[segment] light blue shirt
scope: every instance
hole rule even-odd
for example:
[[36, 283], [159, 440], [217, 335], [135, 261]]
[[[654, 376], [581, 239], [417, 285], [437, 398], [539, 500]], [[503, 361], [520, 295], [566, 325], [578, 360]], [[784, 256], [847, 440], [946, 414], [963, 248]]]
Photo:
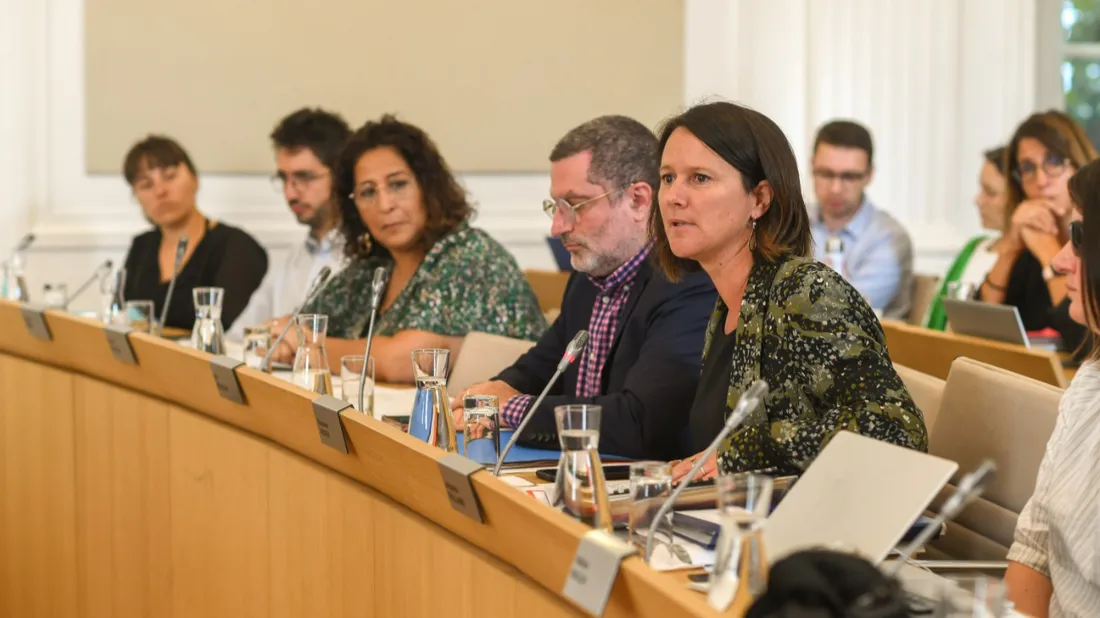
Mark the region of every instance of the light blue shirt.
[[888, 318], [907, 319], [912, 303], [913, 279], [913, 254], [911, 241], [905, 228], [888, 213], [873, 206], [866, 198], [846, 227], [831, 233], [820, 217], [819, 207], [811, 212], [811, 226], [816, 260], [825, 261], [826, 242], [831, 236], [839, 237], [843, 244], [844, 266], [842, 275], [867, 299], [872, 308]]

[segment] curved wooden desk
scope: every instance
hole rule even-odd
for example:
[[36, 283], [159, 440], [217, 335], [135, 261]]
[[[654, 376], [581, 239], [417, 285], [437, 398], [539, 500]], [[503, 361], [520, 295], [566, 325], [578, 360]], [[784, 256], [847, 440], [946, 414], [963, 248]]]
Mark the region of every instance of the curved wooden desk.
[[[0, 615], [25, 617], [166, 616], [193, 618], [236, 616], [584, 616], [561, 592], [585, 526], [543, 506], [482, 470], [471, 477], [486, 521], [481, 525], [450, 507], [436, 462], [444, 454], [386, 425], [353, 412], [341, 414], [351, 453], [346, 455], [321, 443], [311, 404], [311, 394], [265, 374], [242, 368], [237, 372], [247, 406], [220, 397], [209, 367], [209, 356], [148, 335], [130, 335], [137, 366], [115, 360], [100, 323], [51, 311], [45, 313], [52, 341], [31, 337], [17, 305], [0, 301]], [[685, 589], [683, 576], [657, 573], [635, 556], [623, 561], [605, 616], [713, 616], [702, 595]]]

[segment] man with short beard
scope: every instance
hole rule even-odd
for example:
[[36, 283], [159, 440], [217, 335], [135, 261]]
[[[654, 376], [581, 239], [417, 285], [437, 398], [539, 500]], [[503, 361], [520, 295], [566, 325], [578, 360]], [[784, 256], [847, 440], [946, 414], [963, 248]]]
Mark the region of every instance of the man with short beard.
[[[553, 221], [551, 231], [569, 251], [574, 271], [567, 284], [559, 317], [533, 348], [492, 381], [472, 386], [454, 401], [456, 421], [462, 424], [462, 396], [470, 393], [497, 395], [504, 423], [515, 427], [528, 415], [534, 415], [520, 440], [528, 445], [559, 448], [553, 408], [567, 404], [587, 403], [602, 406], [600, 451], [626, 457], [669, 460], [691, 454], [686, 425], [700, 372], [704, 332], [716, 299], [716, 291], [704, 272], [691, 273], [675, 284], [650, 265], [649, 214], [658, 185], [658, 141], [651, 131], [635, 120], [621, 116], [603, 116], [576, 127], [558, 142], [550, 155], [551, 197], [543, 209]], [[582, 329], [591, 334], [587, 346], [536, 411], [531, 409], [534, 399], [550, 379], [572, 338]]]
[[282, 267], [270, 270], [262, 286], [253, 296], [243, 319], [237, 321], [238, 327], [253, 325], [275, 317], [289, 316], [302, 303], [312, 280], [323, 267], [329, 266], [335, 275], [344, 265], [342, 237], [339, 231], [339, 202], [334, 194], [336, 162], [350, 132], [349, 124], [339, 115], [319, 109], [303, 108], [286, 117], [276, 126], [270, 137], [274, 146], [277, 172], [271, 177], [274, 188], [282, 193], [291, 211], [302, 225], [308, 226], [309, 230], [303, 242], [292, 245]]

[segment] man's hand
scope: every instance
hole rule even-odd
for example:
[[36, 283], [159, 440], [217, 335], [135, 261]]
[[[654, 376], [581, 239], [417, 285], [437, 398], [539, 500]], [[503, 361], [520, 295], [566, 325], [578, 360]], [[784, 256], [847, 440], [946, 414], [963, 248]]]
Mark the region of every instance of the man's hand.
[[498, 404], [501, 410], [510, 398], [521, 393], [503, 381], [496, 380], [473, 385], [452, 399], [451, 404], [452, 414], [456, 428], [459, 432], [464, 429], [464, 398], [468, 395], [492, 395], [498, 397]]

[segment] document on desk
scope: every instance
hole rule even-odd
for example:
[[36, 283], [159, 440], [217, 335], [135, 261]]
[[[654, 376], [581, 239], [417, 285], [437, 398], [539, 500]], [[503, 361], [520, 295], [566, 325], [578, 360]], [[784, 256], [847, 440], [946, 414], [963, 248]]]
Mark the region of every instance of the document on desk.
[[396, 388], [376, 385], [374, 395], [374, 405], [373, 414], [376, 419], [380, 420], [385, 416], [409, 416], [412, 410], [416, 392], [416, 388]]

